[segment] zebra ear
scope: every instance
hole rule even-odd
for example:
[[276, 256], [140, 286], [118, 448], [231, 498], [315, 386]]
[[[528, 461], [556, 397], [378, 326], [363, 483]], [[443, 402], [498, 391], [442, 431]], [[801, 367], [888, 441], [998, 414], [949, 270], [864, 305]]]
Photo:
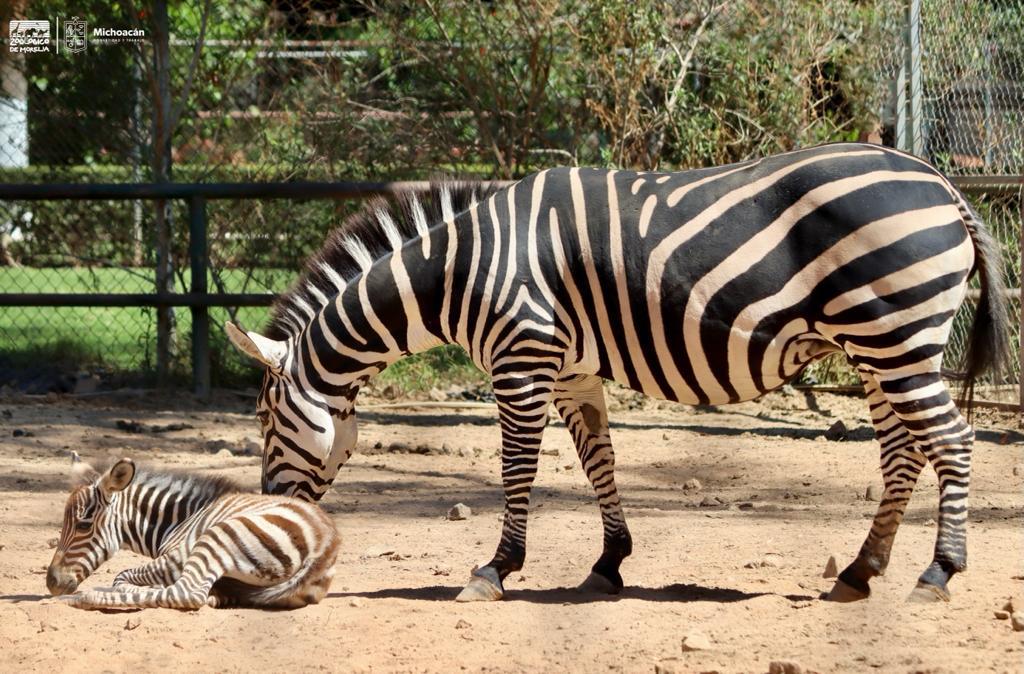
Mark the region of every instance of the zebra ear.
[[229, 339], [237, 349], [266, 366], [274, 368], [279, 367], [284, 359], [287, 349], [285, 342], [269, 339], [256, 333], [243, 330], [229, 320], [224, 326]]
[[71, 483], [72, 487], [79, 487], [91, 484], [100, 477], [99, 473], [90, 465], [82, 460], [80, 456], [76, 452], [72, 452], [71, 477]]
[[111, 467], [103, 476], [100, 482], [100, 486], [103, 491], [109, 494], [123, 490], [131, 483], [135, 476], [136, 469], [132, 459], [122, 458]]

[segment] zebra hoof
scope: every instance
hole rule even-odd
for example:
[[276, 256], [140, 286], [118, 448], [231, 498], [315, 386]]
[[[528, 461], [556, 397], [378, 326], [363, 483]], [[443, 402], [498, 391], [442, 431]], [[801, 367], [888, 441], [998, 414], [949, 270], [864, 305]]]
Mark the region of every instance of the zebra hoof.
[[929, 603], [950, 602], [950, 594], [945, 590], [937, 586], [925, 583], [919, 583], [910, 594], [907, 599], [907, 603]]
[[837, 580], [832, 589], [828, 594], [821, 598], [828, 601], [843, 603], [847, 603], [864, 600], [870, 596], [870, 592], [865, 592], [857, 589], [849, 585], [841, 580]]
[[577, 587], [577, 591], [588, 593], [597, 593], [615, 595], [621, 591], [621, 587], [616, 586], [614, 583], [602, 575], [592, 571], [587, 578]]
[[504, 592], [500, 579], [495, 571], [489, 567], [484, 567], [473, 571], [469, 582], [456, 598], [456, 602], [469, 602], [496, 601], [503, 598]]

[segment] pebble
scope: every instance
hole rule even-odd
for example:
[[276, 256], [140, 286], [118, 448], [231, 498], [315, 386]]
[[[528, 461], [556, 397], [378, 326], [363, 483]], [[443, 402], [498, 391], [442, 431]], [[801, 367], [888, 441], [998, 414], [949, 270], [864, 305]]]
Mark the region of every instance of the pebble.
[[126, 631], [133, 631], [141, 625], [141, 618], [129, 618], [126, 622], [123, 629]]
[[883, 489], [876, 484], [871, 484], [866, 487], [864, 498], [867, 501], [880, 502]]
[[1010, 615], [1011, 623], [1014, 632], [1020, 632], [1024, 631], [1024, 613], [1020, 612], [1015, 612]]
[[48, 541], [48, 545], [50, 549], [56, 548], [59, 542], [59, 538], [50, 538]]
[[839, 575], [836, 557], [835, 555], [830, 555], [827, 561], [822, 577], [825, 578], [835, 578]]
[[689, 490], [693, 490], [698, 491], [702, 489], [702, 485], [700, 481], [695, 478], [691, 478], [684, 483], [684, 489]]
[[467, 629], [472, 627], [471, 623], [463, 619], [459, 619], [455, 626], [455, 629]]
[[698, 630], [692, 630], [683, 637], [681, 644], [681, 648], [683, 652], [688, 652], [702, 650], [707, 650], [711, 648], [711, 643], [707, 636], [702, 632]]
[[358, 608], [364, 605], [364, 600], [358, 597], [354, 597], [349, 600], [349, 606], [354, 608]]
[[771, 662], [769, 666], [769, 674], [803, 674], [804, 670], [801, 664], [794, 661], [784, 660], [777, 660]]
[[1012, 614], [1016, 611], [1015, 603], [1013, 598], [1011, 598], [1006, 601], [1002, 607], [1002, 610]]
[[994, 617], [999, 620], [1006, 620], [1010, 618], [1010, 612], [1003, 610], [994, 611]]
[[234, 455], [229, 449], [225, 448], [216, 452], [214, 455], [215, 458], [230, 458], [234, 456]]
[[459, 502], [448, 510], [446, 518], [453, 521], [464, 520], [470, 517], [472, 514], [471, 508]]
[[847, 438], [848, 430], [842, 420], [837, 420], [825, 433], [824, 435], [827, 440], [834, 441], [841, 441]]
[[707, 495], [702, 499], [700, 503], [700, 507], [714, 507], [726, 504], [726, 501], [716, 496]]
[[17, 428], [12, 431], [12, 436], [16, 438], [19, 437], [32, 437], [35, 435], [31, 431], [27, 431], [23, 429]]
[[1021, 474], [1021, 468], [1018, 464], [1018, 466], [1014, 466], [1012, 470], [1012, 474], [1015, 476], [1020, 476]]

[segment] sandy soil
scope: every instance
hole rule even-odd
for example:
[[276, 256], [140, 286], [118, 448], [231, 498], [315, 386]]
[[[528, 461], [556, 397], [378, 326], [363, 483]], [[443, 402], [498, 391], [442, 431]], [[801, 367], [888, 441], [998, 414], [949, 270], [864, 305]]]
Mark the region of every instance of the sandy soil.
[[[1024, 440], [1017, 417], [981, 415], [974, 462], [969, 570], [952, 583], [953, 601], [945, 605], [910, 605], [904, 601], [931, 556], [937, 493], [933, 472], [923, 478], [895, 546], [889, 574], [875, 582], [873, 597], [856, 605], [834, 605], [816, 598], [832, 584], [820, 576], [831, 552], [845, 565], [862, 542], [877, 504], [864, 500], [865, 486], [878, 482], [877, 455], [862, 400], [833, 396], [776, 395], [755, 403], [714, 410], [696, 410], [617, 394], [611, 407], [619, 484], [636, 547], [622, 568], [628, 589], [615, 599], [579, 594], [570, 589], [584, 578], [601, 549], [599, 515], [564, 428], [554, 422], [547, 433], [531, 514], [527, 566], [507, 580], [508, 597], [498, 604], [453, 603], [473, 564], [487, 561], [498, 539], [501, 507], [497, 426], [493, 410], [363, 410], [360, 447], [324, 502], [345, 537], [333, 587], [322, 604], [291, 612], [204, 609], [190, 614], [163, 610], [108, 614], [78, 611], [45, 598], [44, 571], [59, 531], [70, 448], [88, 457], [128, 456], [149, 464], [227, 475], [258, 489], [259, 457], [230, 454], [259, 435], [247, 398], [225, 395], [209, 406], [177, 398], [6, 398], [0, 406], [0, 671], [271, 671], [298, 670], [411, 671], [674, 671], [767, 672], [772, 660], [792, 660], [813, 671], [1018, 672], [1024, 670], [1024, 634], [992, 616], [1010, 596], [1024, 595]], [[84, 585], [108, 586], [116, 572], [140, 561], [123, 551]], [[683, 653], [681, 640], [695, 629], [707, 636], [707, 649]], [[821, 434], [839, 419], [851, 430], [847, 441], [827, 441]], [[444, 512], [457, 501], [473, 508], [466, 521], [445, 521]], [[118, 419], [148, 424], [137, 434], [118, 429]], [[154, 433], [150, 427], [179, 422], [191, 428]], [[728, 505], [700, 507], [708, 495]], [[770, 556], [779, 565], [746, 567]], [[700, 491], [682, 486], [693, 477], [702, 483]]]

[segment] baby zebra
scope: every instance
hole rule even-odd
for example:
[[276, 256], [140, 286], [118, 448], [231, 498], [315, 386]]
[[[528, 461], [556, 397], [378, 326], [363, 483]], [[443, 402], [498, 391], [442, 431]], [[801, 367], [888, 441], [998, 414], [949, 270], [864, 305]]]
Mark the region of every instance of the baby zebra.
[[332, 521], [318, 506], [294, 498], [248, 494], [226, 479], [140, 471], [130, 459], [121, 459], [102, 475], [74, 455], [72, 472], [73, 488], [66, 505], [60, 540], [47, 574], [47, 587], [54, 596], [74, 592], [80, 583], [123, 546], [154, 559], [149, 563], [117, 574], [112, 591], [95, 591], [73, 594], [65, 599], [72, 605], [83, 609], [129, 609], [151, 607], [197, 609], [204, 605], [296, 608], [319, 602], [329, 589], [340, 538]]

